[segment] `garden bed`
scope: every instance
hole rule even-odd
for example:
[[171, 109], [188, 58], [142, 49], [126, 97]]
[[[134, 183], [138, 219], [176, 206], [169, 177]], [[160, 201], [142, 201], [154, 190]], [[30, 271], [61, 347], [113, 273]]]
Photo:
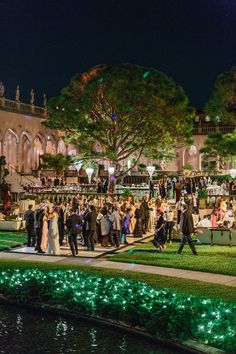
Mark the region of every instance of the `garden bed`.
[[0, 292], [6, 297], [24, 304], [45, 304], [53, 307], [58, 306], [62, 309], [81, 315], [98, 317], [124, 323], [129, 326], [141, 328], [155, 337], [160, 339], [182, 343], [188, 340], [194, 340], [233, 353], [236, 345], [236, 305], [221, 301], [215, 301], [194, 296], [181, 295], [168, 289], [157, 290], [145, 283], [121, 278], [109, 278], [90, 275], [72, 270], [42, 271], [36, 269], [22, 270], [8, 270], [0, 272]]

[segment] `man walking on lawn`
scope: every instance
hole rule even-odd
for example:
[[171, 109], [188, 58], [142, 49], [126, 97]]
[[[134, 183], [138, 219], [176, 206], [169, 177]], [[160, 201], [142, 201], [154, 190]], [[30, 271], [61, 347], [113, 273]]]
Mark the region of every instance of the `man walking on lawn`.
[[192, 240], [191, 236], [194, 232], [194, 225], [191, 209], [188, 204], [184, 204], [184, 209], [181, 216], [180, 225], [180, 229], [182, 233], [181, 239], [181, 243], [179, 248], [177, 252], [179, 254], [181, 253], [183, 249], [186, 242], [188, 242], [188, 244], [191, 250], [194, 255], [197, 255], [197, 252], [194, 244]]

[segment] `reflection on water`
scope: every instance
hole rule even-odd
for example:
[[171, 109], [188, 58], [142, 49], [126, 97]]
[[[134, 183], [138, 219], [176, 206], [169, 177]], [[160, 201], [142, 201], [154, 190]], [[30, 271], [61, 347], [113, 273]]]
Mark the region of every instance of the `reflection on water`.
[[106, 327], [95, 326], [90, 323], [78, 320], [59, 317], [52, 315], [23, 309], [0, 305], [0, 353], [8, 354], [29, 353], [59, 353], [63, 354], [68, 353], [104, 353], [108, 354], [112, 353], [117, 354], [122, 353], [137, 354], [171, 354], [172, 352], [159, 348], [156, 344], [151, 343], [135, 336], [124, 334], [115, 329], [110, 329]]

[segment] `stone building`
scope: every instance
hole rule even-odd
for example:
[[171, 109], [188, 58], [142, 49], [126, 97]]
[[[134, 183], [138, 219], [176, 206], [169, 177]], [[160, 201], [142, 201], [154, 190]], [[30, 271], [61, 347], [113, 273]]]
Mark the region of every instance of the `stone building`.
[[30, 96], [30, 103], [28, 104], [20, 102], [19, 87], [17, 87], [15, 100], [10, 100], [4, 97], [4, 87], [2, 83], [0, 83], [0, 155], [5, 155], [8, 170], [12, 173], [17, 172], [28, 174], [37, 169], [39, 164], [41, 154], [48, 153], [58, 153], [74, 155], [76, 154], [75, 148], [71, 145], [67, 145], [64, 140], [63, 134], [58, 131], [46, 128], [42, 123], [47, 117], [46, 104], [46, 97], [44, 94], [44, 103], [43, 107], [34, 106], [34, 93], [31, 89]]
[[[64, 140], [63, 133], [46, 128], [42, 123], [47, 118], [46, 103], [46, 96], [43, 97], [43, 107], [34, 106], [34, 91], [30, 90], [30, 104], [20, 102], [20, 95], [19, 86], [16, 87], [15, 100], [10, 100], [4, 97], [4, 86], [0, 81], [0, 155], [4, 155], [6, 158], [7, 167], [11, 173], [19, 172], [26, 174], [30, 174], [38, 168], [41, 154], [48, 153], [61, 153], [65, 155], [76, 155], [76, 148], [72, 145], [67, 145]], [[202, 156], [200, 152], [206, 138], [209, 133], [219, 131], [223, 133], [228, 133], [233, 131], [235, 127], [219, 124], [214, 124], [208, 117], [201, 113], [195, 116], [193, 135], [193, 144], [189, 147], [183, 147], [178, 149], [176, 158], [169, 162], [162, 161], [156, 162], [162, 166], [162, 170], [177, 172], [183, 170], [183, 166], [190, 163], [195, 171], [202, 171]], [[154, 162], [148, 161], [144, 158], [142, 161], [146, 164], [153, 164]], [[102, 162], [107, 171], [108, 166], [107, 161]]]

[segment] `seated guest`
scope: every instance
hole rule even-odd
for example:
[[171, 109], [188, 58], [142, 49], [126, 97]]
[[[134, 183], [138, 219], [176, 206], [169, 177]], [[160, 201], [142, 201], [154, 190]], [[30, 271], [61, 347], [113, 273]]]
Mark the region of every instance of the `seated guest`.
[[214, 228], [218, 227], [217, 219], [218, 215], [217, 210], [218, 209], [214, 208], [211, 214], [211, 227]]
[[200, 220], [197, 226], [200, 227], [205, 227], [210, 228], [211, 226], [211, 222], [208, 215], [205, 215], [202, 220]]
[[231, 231], [235, 231], [236, 229], [236, 221], [234, 221], [231, 228]]
[[225, 221], [226, 222], [228, 223], [228, 227], [232, 227], [233, 224], [235, 220], [233, 214], [233, 210], [228, 210], [225, 214], [223, 220], [223, 225]]

